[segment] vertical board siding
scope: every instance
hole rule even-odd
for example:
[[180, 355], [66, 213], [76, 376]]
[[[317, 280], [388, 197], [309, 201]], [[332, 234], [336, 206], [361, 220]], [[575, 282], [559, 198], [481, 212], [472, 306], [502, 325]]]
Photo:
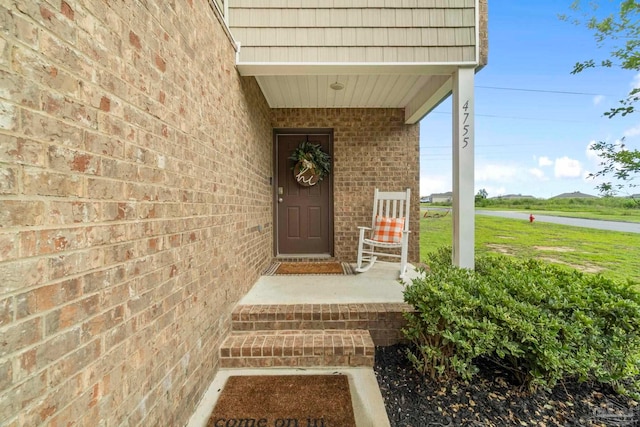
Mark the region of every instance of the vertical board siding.
[[[320, 61], [343, 62], [441, 62], [476, 61], [476, 13], [474, 0], [347, 0], [339, 2], [330, 2], [319, 0], [236, 0], [229, 3], [229, 22], [231, 31], [242, 46], [240, 57], [240, 62], [316, 62]], [[486, 1], [482, 0], [481, 9], [486, 9]], [[328, 46], [337, 49], [325, 50]]]

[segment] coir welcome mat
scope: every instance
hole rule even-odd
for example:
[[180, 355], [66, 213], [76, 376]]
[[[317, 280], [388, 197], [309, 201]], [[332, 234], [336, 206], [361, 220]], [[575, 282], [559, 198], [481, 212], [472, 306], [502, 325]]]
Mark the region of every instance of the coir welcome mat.
[[207, 427], [225, 427], [229, 426], [264, 427], [356, 427], [347, 376], [341, 375], [283, 375], [269, 376], [230, 376], [227, 381], [208, 421]]
[[264, 275], [350, 275], [354, 274], [354, 271], [350, 264], [341, 262], [278, 262], [271, 265]]

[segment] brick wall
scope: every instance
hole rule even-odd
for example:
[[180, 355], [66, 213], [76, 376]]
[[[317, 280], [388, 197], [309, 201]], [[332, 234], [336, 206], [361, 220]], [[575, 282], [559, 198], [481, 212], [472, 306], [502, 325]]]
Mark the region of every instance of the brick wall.
[[370, 225], [371, 219], [374, 188], [384, 191], [395, 191], [412, 188], [410, 227], [409, 261], [417, 262], [419, 258], [419, 125], [404, 125], [404, 110], [400, 109], [273, 109], [272, 122], [276, 128], [332, 128], [334, 132], [334, 226], [335, 256], [341, 260], [356, 262], [358, 235], [357, 225]]
[[270, 112], [254, 79], [240, 79], [234, 67], [234, 48], [206, 0], [148, 1], [66, 0], [31, 1], [20, 0], [0, 2], [0, 425], [177, 426], [185, 423], [217, 370], [219, 340], [228, 331], [231, 308], [252, 284], [271, 258], [272, 239], [270, 187], [272, 144]]

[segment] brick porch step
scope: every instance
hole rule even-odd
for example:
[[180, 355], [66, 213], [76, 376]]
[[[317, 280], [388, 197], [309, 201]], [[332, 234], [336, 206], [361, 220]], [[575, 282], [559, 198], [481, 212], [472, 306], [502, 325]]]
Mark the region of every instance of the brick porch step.
[[413, 310], [410, 305], [403, 303], [363, 303], [359, 304], [282, 304], [260, 305], [238, 305], [232, 313], [232, 331], [288, 330], [368, 330], [375, 344], [379, 346], [386, 346], [395, 344], [404, 340], [401, 330], [406, 324], [402, 313]]
[[371, 367], [374, 363], [374, 344], [368, 331], [364, 330], [265, 330], [261, 331], [235, 331], [230, 333], [223, 343], [220, 350], [222, 368], [276, 367], [307, 367], [328, 366]]

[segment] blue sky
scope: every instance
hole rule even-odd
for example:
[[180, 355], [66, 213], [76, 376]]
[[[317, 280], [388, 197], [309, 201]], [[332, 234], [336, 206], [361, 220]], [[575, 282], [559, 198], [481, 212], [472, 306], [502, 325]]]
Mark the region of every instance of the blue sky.
[[[614, 68], [588, 70], [576, 75], [570, 74], [576, 61], [608, 58], [608, 50], [598, 48], [591, 32], [585, 28], [558, 19], [558, 14], [569, 13], [570, 1], [546, 0], [531, 1], [489, 0], [489, 64], [476, 75], [475, 106], [475, 193], [484, 187], [490, 197], [508, 194], [523, 194], [546, 198], [562, 193], [576, 191], [597, 195], [596, 181], [585, 176], [598, 170], [598, 160], [587, 148], [594, 141], [616, 141], [625, 136], [625, 145], [631, 148], [640, 148], [640, 120], [637, 115], [608, 119], [602, 114], [615, 105], [636, 85], [640, 85], [640, 73]], [[420, 122], [421, 196], [451, 190], [451, 141], [452, 137], [451, 102], [449, 98]], [[618, 3], [600, 0], [603, 12], [613, 12]], [[552, 92], [573, 92], [577, 94]]]

